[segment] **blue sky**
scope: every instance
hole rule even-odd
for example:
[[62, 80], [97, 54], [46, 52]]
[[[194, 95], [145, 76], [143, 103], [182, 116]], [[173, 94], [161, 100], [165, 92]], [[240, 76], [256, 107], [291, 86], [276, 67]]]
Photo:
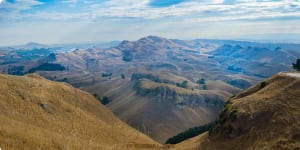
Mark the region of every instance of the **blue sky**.
[[38, 42], [47, 44], [56, 43], [70, 43], [117, 40], [134, 40], [149, 35], [156, 35], [169, 38], [190, 39], [203, 38], [226, 39], [245, 39], [295, 42], [300, 42], [300, 0], [83, 0], [0, 0], [0, 45], [12, 45], [23, 44], [29, 42]]

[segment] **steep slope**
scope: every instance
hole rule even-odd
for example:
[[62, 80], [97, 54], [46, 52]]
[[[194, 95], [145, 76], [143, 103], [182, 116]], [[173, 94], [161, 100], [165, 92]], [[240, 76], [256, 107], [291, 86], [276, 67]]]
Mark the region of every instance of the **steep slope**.
[[214, 121], [217, 118], [219, 111], [225, 103], [224, 99], [231, 95], [225, 92], [220, 94], [216, 91], [193, 90], [189, 89], [180, 88], [170, 84], [152, 82], [146, 79], [142, 79], [136, 82], [133, 81], [117, 90], [112, 93], [113, 97], [111, 97], [112, 101], [107, 106], [118, 116], [124, 121], [148, 135], [157, 141], [163, 143], [169, 138], [189, 128]]
[[226, 105], [220, 117], [220, 123], [208, 133], [203, 134], [197, 137], [181, 143], [177, 145], [177, 149], [185, 149], [189, 144], [191, 149], [261, 149], [291, 149], [296, 150], [300, 149], [300, 72], [296, 73], [281, 73], [268, 79], [262, 83], [258, 84], [239, 94]]
[[73, 88], [68, 84], [49, 81], [35, 74], [31, 74], [23, 77], [6, 75], [0, 74], [0, 139], [0, 147], [3, 149], [121, 149], [142, 149], [146, 148], [155, 149], [159, 149], [159, 144], [125, 124], [114, 116], [110, 111], [99, 103], [92, 95], [77, 89]]

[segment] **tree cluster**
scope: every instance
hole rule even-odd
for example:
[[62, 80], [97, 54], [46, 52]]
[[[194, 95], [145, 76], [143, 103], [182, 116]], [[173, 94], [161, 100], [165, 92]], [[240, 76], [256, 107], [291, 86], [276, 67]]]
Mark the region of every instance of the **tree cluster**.
[[168, 144], [176, 144], [187, 139], [194, 137], [203, 133], [209, 130], [215, 126], [218, 122], [219, 121], [215, 121], [201, 126], [191, 128], [168, 139], [165, 143]]

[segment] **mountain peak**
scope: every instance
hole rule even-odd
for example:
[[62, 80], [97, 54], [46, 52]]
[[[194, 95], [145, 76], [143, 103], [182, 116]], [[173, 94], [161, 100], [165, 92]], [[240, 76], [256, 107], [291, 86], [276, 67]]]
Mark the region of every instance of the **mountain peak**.
[[159, 43], [165, 40], [168, 40], [165, 38], [157, 36], [150, 35], [146, 37], [144, 37], [138, 40], [138, 42], [149, 41], [147, 42]]

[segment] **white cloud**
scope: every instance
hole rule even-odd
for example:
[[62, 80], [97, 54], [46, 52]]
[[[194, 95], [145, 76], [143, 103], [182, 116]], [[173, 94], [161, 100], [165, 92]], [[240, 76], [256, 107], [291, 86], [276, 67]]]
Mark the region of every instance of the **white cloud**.
[[[98, 40], [105, 39], [132, 39], [151, 34], [155, 34], [168, 37], [178, 37], [189, 38], [202, 36], [204, 37], [237, 37], [252, 34], [258, 31], [262, 34], [300, 32], [299, 22], [300, 14], [300, 0], [234, 0], [230, 4], [223, 0], [187, 0], [181, 3], [165, 7], [155, 7], [149, 6], [149, 0], [87, 0], [83, 1], [79, 0], [64, 0], [59, 2], [59, 11], [52, 10], [48, 11], [37, 9], [32, 9], [32, 6], [43, 4], [41, 2], [33, 0], [16, 0], [14, 4], [5, 2], [0, 5], [0, 34], [0, 40], [6, 34], [11, 36], [11, 43], [18, 31], [25, 42], [29, 34], [32, 42], [39, 37], [48, 37], [41, 42], [47, 42], [54, 43], [58, 41], [67, 39], [74, 42], [94, 39]], [[61, 27], [58, 25], [67, 26], [77, 26], [69, 30], [55, 32]], [[17, 30], [10, 28], [10, 22], [18, 24], [20, 21], [24, 26], [16, 25]], [[52, 22], [62, 22], [67, 24], [56, 24]], [[47, 28], [47, 33], [39, 34]], [[24, 10], [31, 10], [24, 14]], [[32, 27], [25, 23], [32, 23]], [[65, 11], [61, 8], [66, 6]], [[51, 8], [56, 8], [52, 4]], [[290, 26], [289, 22], [294, 22]], [[76, 7], [76, 9], [69, 7]]]
[[[70, 12], [64, 12], [52, 13], [39, 11], [29, 14], [18, 14], [14, 13], [11, 18], [7, 17], [7, 19], [25, 19], [23, 18], [42, 19], [46, 17], [43, 16], [49, 16], [45, 19], [51, 19], [58, 20], [60, 17], [62, 20], [69, 19], [76, 19], [80, 20], [85, 19], [93, 19], [106, 17], [111, 18], [138, 18], [151, 19], [168, 17], [172, 16], [177, 17], [182, 17], [197, 16], [202, 19], [219, 18], [221, 19], [226, 18], [248, 18], [255, 15], [259, 18], [261, 16], [266, 17], [271, 16], [267, 14], [279, 14], [279, 17], [284, 16], [291, 16], [289, 12], [295, 12], [294, 16], [298, 16], [298, 12], [300, 8], [300, 2], [293, 0], [284, 0], [280, 1], [262, 0], [259, 2], [255, 0], [236, 0], [234, 5], [227, 5], [223, 4], [224, 0], [213, 0], [209, 1], [205, 0], [190, 0], [168, 7], [160, 7], [158, 8], [149, 6], [149, 0], [135, 0], [127, 1], [121, 0], [95, 1], [91, 0], [89, 1], [84, 1], [80, 4], [82, 11], [69, 13]], [[40, 4], [40, 2], [33, 0], [24, 0], [14, 4], [6, 4], [5, 7], [10, 8], [17, 7], [16, 10], [30, 9], [31, 6]], [[63, 3], [69, 4], [69, 7], [75, 7], [79, 0], [64, 0]], [[283, 14], [288, 13], [287, 15]]]

